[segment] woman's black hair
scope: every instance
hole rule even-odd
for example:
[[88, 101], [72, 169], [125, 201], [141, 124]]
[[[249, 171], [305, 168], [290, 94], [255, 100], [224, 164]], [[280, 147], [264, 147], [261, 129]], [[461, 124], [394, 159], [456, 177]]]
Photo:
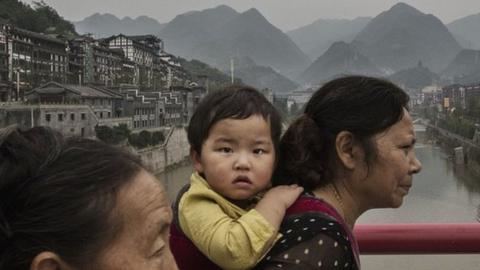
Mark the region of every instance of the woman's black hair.
[[281, 133], [281, 118], [278, 112], [275, 108], [267, 99], [264, 95], [254, 88], [246, 86], [232, 86], [225, 89], [213, 92], [204, 97], [196, 109], [190, 121], [188, 128], [188, 138], [191, 148], [199, 154], [201, 154], [202, 146], [204, 142], [208, 137], [210, 130], [214, 124], [221, 120], [230, 118], [235, 119], [245, 119], [256, 114], [260, 115], [270, 124], [271, 138], [277, 151]]
[[372, 136], [385, 130], [400, 120], [403, 116], [403, 109], [408, 107], [409, 97], [402, 89], [390, 82], [382, 79], [360, 76], [348, 76], [332, 80], [316, 91], [307, 104], [303, 115], [292, 123], [282, 138], [280, 144], [280, 159], [274, 179], [274, 185], [296, 183], [302, 186], [308, 191], [329, 184], [334, 176], [337, 164], [336, 160], [335, 139], [337, 134], [342, 131], [350, 131], [362, 145], [365, 151], [365, 160], [369, 168], [376, 157], [376, 149], [371, 140]]
[[34, 257], [43, 251], [55, 252], [69, 265], [80, 268], [91, 268], [100, 252], [118, 233], [122, 225], [122, 218], [115, 213], [116, 196], [120, 188], [133, 179], [142, 167], [141, 162], [134, 156], [122, 150], [95, 140], [76, 138], [63, 138], [59, 133], [43, 126], [24, 130], [11, 126], [0, 130], [0, 269], [28, 269]]

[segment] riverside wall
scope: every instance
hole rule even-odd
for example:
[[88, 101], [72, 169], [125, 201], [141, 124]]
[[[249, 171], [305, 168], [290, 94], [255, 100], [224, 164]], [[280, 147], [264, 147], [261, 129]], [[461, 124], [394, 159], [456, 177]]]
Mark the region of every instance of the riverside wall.
[[189, 145], [185, 128], [181, 126], [170, 128], [166, 134], [164, 143], [162, 145], [140, 149], [131, 148], [131, 151], [139, 156], [147, 167], [155, 174], [158, 174], [176, 166], [183, 164], [189, 160]]
[[479, 161], [480, 146], [472, 140], [465, 138], [441, 128], [431, 125], [427, 125], [427, 133], [435, 138], [436, 138], [437, 142], [444, 146], [450, 154], [454, 155], [454, 148], [459, 147], [463, 147], [463, 150], [465, 163], [469, 170], [470, 170], [476, 175], [480, 175], [480, 159]]

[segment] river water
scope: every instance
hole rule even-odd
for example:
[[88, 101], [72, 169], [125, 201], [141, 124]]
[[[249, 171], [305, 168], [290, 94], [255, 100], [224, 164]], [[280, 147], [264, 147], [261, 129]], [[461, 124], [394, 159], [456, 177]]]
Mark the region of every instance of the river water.
[[[443, 150], [435, 146], [419, 144], [416, 148], [416, 153], [423, 166], [422, 172], [415, 176], [413, 186], [400, 209], [379, 209], [371, 210], [361, 216], [357, 223], [417, 223], [440, 222], [444, 223], [467, 222], [477, 222], [480, 205], [480, 178], [471, 175], [462, 167], [455, 167]], [[387, 269], [392, 270], [417, 269], [448, 270], [446, 269], [465, 270], [480, 269], [480, 254], [475, 255], [374, 255], [362, 256], [362, 269], [373, 270]], [[192, 170], [190, 166], [184, 166], [158, 176], [166, 186], [170, 199], [173, 200], [177, 191], [186, 183]]]

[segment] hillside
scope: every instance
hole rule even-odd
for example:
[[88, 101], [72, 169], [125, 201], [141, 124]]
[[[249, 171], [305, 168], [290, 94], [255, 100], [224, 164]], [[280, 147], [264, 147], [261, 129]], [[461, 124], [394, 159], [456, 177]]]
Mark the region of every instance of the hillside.
[[301, 75], [298, 80], [301, 82], [309, 84], [316, 84], [325, 80], [327, 80], [340, 75], [365, 75], [378, 76], [383, 74], [367, 57], [362, 54], [354, 47], [344, 42], [336, 42], [304, 72]]
[[480, 50], [480, 37], [479, 33], [480, 25], [480, 13], [472, 15], [470, 15], [456, 20], [448, 24], [447, 26], [449, 30], [456, 38], [462, 46], [463, 48], [468, 49], [473, 49]]
[[341, 19], [320, 19], [310, 24], [288, 32], [288, 36], [313, 60], [314, 60], [321, 56], [333, 43], [338, 41], [351, 42], [355, 37], [369, 22], [372, 19], [368, 17], [360, 17], [353, 20]]
[[458, 83], [467, 84], [476, 82], [480, 81], [480, 50], [472, 50], [466, 49], [461, 51], [442, 73], [442, 76], [451, 81]]
[[68, 21], [63, 19], [54, 9], [43, 2], [36, 2], [31, 6], [17, 0], [0, 0], [0, 20], [11, 24], [20, 28], [35, 32], [49, 34], [60, 34], [69, 37], [77, 35], [73, 24]]
[[383, 12], [370, 21], [368, 25], [357, 35], [352, 44], [386, 72], [391, 73], [415, 66], [420, 61], [431, 70], [435, 72], [439, 72], [445, 68], [453, 59], [460, 50], [460, 46], [446, 27], [439, 19], [432, 15], [423, 13], [413, 7], [403, 3], [398, 3], [387, 11]]
[[411, 89], [420, 90], [426, 86], [431, 85], [440, 81], [440, 79], [438, 75], [432, 72], [420, 62], [419, 62], [417, 66], [412, 68], [402, 70], [395, 73], [387, 78], [406, 89]]
[[[228, 64], [230, 59], [234, 57], [248, 57], [254, 60], [259, 66], [269, 66], [284, 76], [293, 77], [307, 67], [310, 62], [308, 58], [289, 37], [280, 30], [268, 22], [258, 10], [252, 9], [239, 13], [226, 6], [220, 6], [215, 8], [179, 15], [165, 26], [159, 35], [165, 42], [166, 49], [187, 59], [198, 59], [222, 70], [229, 68]], [[226, 62], [228, 66], [222, 65]]]

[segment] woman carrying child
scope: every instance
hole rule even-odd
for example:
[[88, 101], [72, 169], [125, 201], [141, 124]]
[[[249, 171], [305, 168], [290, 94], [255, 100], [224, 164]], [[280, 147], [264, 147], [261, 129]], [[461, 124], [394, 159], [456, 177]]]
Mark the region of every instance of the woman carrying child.
[[256, 269], [360, 269], [359, 254], [358, 247], [352, 232], [355, 223], [361, 214], [370, 209], [401, 206], [412, 185], [412, 176], [421, 170], [421, 165], [414, 154], [415, 137], [412, 120], [407, 108], [409, 98], [405, 92], [395, 85], [385, 80], [360, 76], [349, 76], [330, 81], [317, 90], [305, 107], [304, 113], [288, 128], [280, 143], [280, 156], [277, 174], [274, 178], [274, 185], [297, 184], [305, 188], [305, 193], [288, 209], [280, 230], [283, 236]]

